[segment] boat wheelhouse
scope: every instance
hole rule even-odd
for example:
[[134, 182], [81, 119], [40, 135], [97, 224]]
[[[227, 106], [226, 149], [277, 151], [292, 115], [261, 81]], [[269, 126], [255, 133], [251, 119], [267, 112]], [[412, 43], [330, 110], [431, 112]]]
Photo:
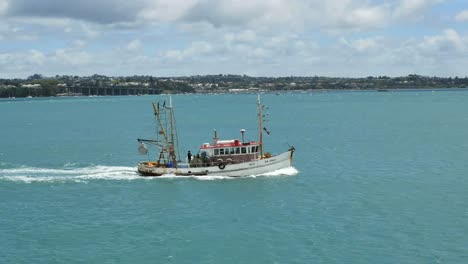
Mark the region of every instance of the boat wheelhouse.
[[[260, 143], [255, 141], [244, 142], [245, 129], [241, 129], [242, 137], [242, 142], [238, 139], [224, 140], [219, 140], [217, 135], [217, 131], [214, 130], [213, 144], [207, 143], [202, 144], [199, 150], [201, 154], [201, 161], [208, 159], [210, 166], [217, 165], [222, 167], [226, 164], [233, 164], [251, 161], [256, 160], [260, 157]], [[196, 157], [190, 165], [197, 166], [199, 162]], [[265, 156], [271, 156], [268, 152]], [[205, 163], [201, 162], [203, 164], [207, 164]]]

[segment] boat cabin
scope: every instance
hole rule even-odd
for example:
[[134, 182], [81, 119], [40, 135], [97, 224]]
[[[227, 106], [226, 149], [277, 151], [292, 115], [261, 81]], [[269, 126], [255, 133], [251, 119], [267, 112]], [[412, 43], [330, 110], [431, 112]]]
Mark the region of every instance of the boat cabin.
[[246, 143], [242, 143], [237, 139], [232, 140], [220, 140], [211, 146], [209, 143], [204, 143], [200, 148], [200, 152], [205, 152], [210, 157], [215, 158], [215, 160], [222, 159], [226, 159], [231, 158], [232, 161], [237, 160], [242, 161], [246, 161], [258, 158], [259, 152], [259, 143], [253, 141]]
[[[238, 163], [250, 161], [258, 159], [260, 155], [260, 143], [253, 141], [245, 142], [238, 139], [224, 140], [218, 140], [216, 129], [214, 132], [213, 144], [207, 143], [202, 144], [200, 148], [200, 153], [209, 159], [210, 163], [214, 164], [227, 163], [225, 164], [234, 163]], [[243, 139], [245, 130], [241, 129]]]

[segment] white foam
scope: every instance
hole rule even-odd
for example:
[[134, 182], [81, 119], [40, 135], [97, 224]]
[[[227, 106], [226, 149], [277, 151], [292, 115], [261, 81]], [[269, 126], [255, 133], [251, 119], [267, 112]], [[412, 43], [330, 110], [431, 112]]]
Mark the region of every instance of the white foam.
[[143, 178], [137, 174], [135, 167], [104, 166], [93, 166], [91, 167], [65, 169], [55, 169], [31, 167], [23, 167], [7, 169], [0, 169], [0, 180], [4, 180], [29, 183], [36, 182], [65, 182], [69, 181], [78, 182], [85, 182], [88, 180], [126, 180], [139, 179]]
[[299, 172], [296, 168], [292, 167], [287, 167], [289, 168], [285, 168], [270, 172], [258, 175], [259, 176], [293, 176], [298, 174]]
[[143, 177], [138, 174], [136, 167], [108, 166], [95, 166], [79, 168], [67, 168], [71, 164], [66, 164], [63, 169], [57, 169], [30, 167], [23, 167], [7, 169], [0, 169], [0, 180], [28, 183], [41, 182], [82, 182], [86, 183], [93, 180], [131, 180], [164, 179], [177, 179], [190, 178], [200, 180], [228, 180], [243, 178], [269, 177], [274, 176], [292, 176], [297, 174], [298, 170], [293, 167], [286, 168], [267, 173], [242, 177], [233, 177], [216, 175], [204, 176], [177, 176], [173, 174], [169, 174], [157, 177]]
[[246, 178], [267, 177], [288, 176], [292, 176], [297, 175], [299, 171], [296, 168], [292, 167], [287, 167], [289, 168], [278, 169], [278, 170], [262, 174], [252, 175], [240, 177], [223, 176], [219, 175], [199, 176], [192, 175], [186, 176], [177, 176], [173, 174], [168, 174], [157, 177], [156, 178], [162, 179], [187, 178], [191, 178], [199, 180], [226, 180], [241, 179]]

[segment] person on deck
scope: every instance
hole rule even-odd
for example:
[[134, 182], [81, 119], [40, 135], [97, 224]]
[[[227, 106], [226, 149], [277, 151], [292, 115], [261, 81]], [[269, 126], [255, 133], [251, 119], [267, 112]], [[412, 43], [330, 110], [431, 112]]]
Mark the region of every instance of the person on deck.
[[190, 167], [201, 167], [201, 160], [199, 154], [198, 154], [196, 155], [195, 155], [190, 163]]
[[190, 163], [192, 158], [192, 153], [191, 155], [190, 149], [187, 154], [188, 163]]

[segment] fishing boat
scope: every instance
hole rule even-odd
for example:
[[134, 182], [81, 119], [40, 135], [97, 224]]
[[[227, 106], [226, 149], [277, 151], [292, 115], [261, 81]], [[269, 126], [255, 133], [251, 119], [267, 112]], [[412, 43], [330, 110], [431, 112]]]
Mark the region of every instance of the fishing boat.
[[153, 109], [157, 125], [157, 139], [138, 139], [139, 145], [139, 152], [142, 154], [148, 154], [148, 145], [152, 145], [158, 148], [158, 153], [153, 161], [146, 161], [138, 163], [138, 171], [141, 176], [160, 176], [165, 175], [188, 176], [208, 176], [212, 175], [223, 176], [238, 177], [263, 174], [285, 168], [292, 167], [293, 154], [296, 149], [292, 146], [286, 151], [278, 155], [274, 155], [269, 152], [264, 152], [263, 132], [270, 134], [267, 128], [263, 126], [265, 106], [261, 104], [260, 95], [258, 95], [257, 103], [258, 127], [258, 141], [245, 141], [245, 129], [241, 129], [241, 139], [220, 139], [216, 130], [214, 130], [212, 143], [204, 143], [200, 146], [198, 154], [193, 155], [188, 153], [186, 162], [181, 161], [178, 145], [178, 138], [175, 124], [174, 111], [171, 97], [169, 97], [169, 105], [152, 102]]

